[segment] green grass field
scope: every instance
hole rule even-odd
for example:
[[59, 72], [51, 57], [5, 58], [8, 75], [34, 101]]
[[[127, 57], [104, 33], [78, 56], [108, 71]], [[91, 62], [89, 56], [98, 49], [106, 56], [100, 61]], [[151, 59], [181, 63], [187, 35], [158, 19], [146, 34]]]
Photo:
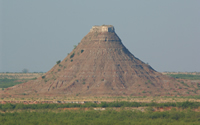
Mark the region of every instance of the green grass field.
[[184, 74], [166, 74], [168, 75], [174, 77], [172, 78], [183, 79], [196, 80], [200, 80], [200, 75]]
[[2, 78], [4, 79], [0, 79], [0, 88], [7, 88], [21, 83], [25, 82], [25, 80], [21, 81], [18, 81], [18, 79], [12, 79]]
[[200, 112], [195, 112], [189, 109], [182, 111], [176, 111], [176, 109], [172, 109], [171, 111], [158, 112], [154, 112], [150, 110], [149, 110], [145, 112], [137, 111], [125, 110], [121, 109], [120, 111], [116, 111], [111, 109], [112, 110], [98, 111], [91, 110], [87, 111], [81, 111], [83, 110], [74, 111], [50, 111], [44, 110], [30, 111], [30, 110], [18, 112], [14, 112], [0, 113], [0, 124], [5, 125], [158, 125], [162, 124], [167, 125], [199, 125], [200, 119]]
[[37, 79], [35, 78], [38, 77], [42, 75], [44, 73], [0, 73], [0, 88], [4, 89], [5, 88], [6, 88], [19, 84], [26, 82], [29, 80]]
[[[7, 125], [19, 125], [23, 124], [30, 125], [60, 125], [64, 124], [75, 125], [117, 125], [138, 125], [142, 124], [149, 125], [159, 125], [157, 124], [174, 125], [178, 124], [185, 125], [198, 125], [200, 121], [200, 113], [193, 110], [198, 109], [200, 105], [200, 102], [191, 102], [185, 101], [187, 102], [173, 103], [157, 103], [151, 102], [153, 103], [120, 102], [116, 102], [96, 104], [92, 103], [80, 104], [33, 104], [29, 105], [21, 104], [0, 104], [0, 124]], [[169, 106], [174, 107], [170, 110], [161, 112], [152, 110], [154, 106], [155, 107], [167, 107]], [[142, 111], [135, 109], [125, 109], [125, 107], [139, 107], [141, 106], [146, 106], [146, 110]], [[96, 111], [91, 107], [113, 107], [111, 108], [107, 108], [103, 111]], [[83, 107], [76, 110], [63, 110], [63, 108], [71, 108], [73, 107]], [[119, 111], [112, 108], [120, 107]], [[88, 108], [88, 110], [83, 110], [84, 106]]]

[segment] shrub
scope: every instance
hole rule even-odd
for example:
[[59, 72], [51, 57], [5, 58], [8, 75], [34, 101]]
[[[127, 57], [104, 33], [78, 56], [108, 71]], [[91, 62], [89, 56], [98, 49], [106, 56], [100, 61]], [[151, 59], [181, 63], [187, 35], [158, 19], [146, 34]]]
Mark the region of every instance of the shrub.
[[22, 73], [28, 73], [28, 69], [24, 69], [23, 68]]
[[74, 52], [70, 57], [71, 58], [73, 58], [75, 54]]
[[85, 52], [83, 51], [85, 50], [81, 50], [81, 53]]
[[180, 83], [184, 85], [185, 86], [189, 87], [187, 84], [182, 81]]
[[46, 78], [44, 77], [46, 76], [42, 76], [42, 79]]
[[36, 77], [34, 78], [32, 78], [32, 80], [36, 80], [38, 78]]
[[58, 64], [62, 61], [60, 60], [56, 62]]

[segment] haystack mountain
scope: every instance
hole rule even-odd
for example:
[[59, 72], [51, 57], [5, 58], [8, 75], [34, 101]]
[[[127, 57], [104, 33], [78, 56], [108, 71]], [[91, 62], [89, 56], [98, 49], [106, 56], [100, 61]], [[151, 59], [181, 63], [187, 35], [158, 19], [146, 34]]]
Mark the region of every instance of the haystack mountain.
[[38, 95], [49, 96], [53, 96], [57, 95], [62, 96], [73, 96], [77, 95], [82, 96], [114, 96], [131, 95], [135, 96], [142, 95], [162, 95], [173, 94], [173, 92], [178, 86], [183, 88], [179, 93], [183, 93], [186, 88], [182, 84], [178, 82], [174, 79], [168, 76], [163, 75], [155, 70], [149, 65], [144, 63], [137, 58], [132, 54], [129, 51], [122, 43], [121, 40], [115, 32], [114, 26], [110, 25], [103, 25], [101, 26], [93, 26], [89, 33], [84, 37], [81, 41], [64, 60], [58, 61], [56, 65], [41, 77], [31, 81], [18, 85], [9, 88], [5, 91], [16, 96], [24, 94], [31, 96]]

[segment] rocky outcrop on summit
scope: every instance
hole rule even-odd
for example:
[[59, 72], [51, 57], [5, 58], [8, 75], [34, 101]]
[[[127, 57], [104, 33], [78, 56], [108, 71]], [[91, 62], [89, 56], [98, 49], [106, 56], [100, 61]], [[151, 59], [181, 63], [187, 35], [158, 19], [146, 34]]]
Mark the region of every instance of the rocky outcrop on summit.
[[167, 93], [173, 95], [174, 90], [184, 93], [184, 89], [180, 90], [177, 90], [177, 87], [183, 87], [183, 85], [176, 81], [172, 78], [164, 75], [156, 71], [150, 66], [146, 64], [141, 61], [128, 51], [126, 47], [122, 43], [120, 39], [115, 32], [113, 25], [104, 25], [102, 26], [94, 26], [90, 31], [81, 41], [74, 49], [63, 61], [59, 62], [50, 70], [43, 76], [35, 80], [9, 88], [6, 91], [13, 94], [19, 94], [24, 93], [27, 95], [36, 95], [36, 94], [53, 96], [57, 95], [64, 96], [72, 96], [76, 95], [85, 96], [106, 96], [137, 95], [167, 95]]

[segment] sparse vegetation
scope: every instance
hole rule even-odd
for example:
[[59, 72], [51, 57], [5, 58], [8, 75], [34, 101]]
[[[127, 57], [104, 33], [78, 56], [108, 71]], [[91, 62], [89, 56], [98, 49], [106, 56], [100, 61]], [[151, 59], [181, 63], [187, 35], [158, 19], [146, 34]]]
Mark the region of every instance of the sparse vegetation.
[[112, 110], [100, 111], [96, 111], [92, 110], [86, 111], [81, 110], [77, 111], [59, 111], [55, 112], [55, 110], [49, 111], [45, 110], [39, 111], [31, 111], [27, 112], [25, 111], [10, 113], [12, 112], [4, 113], [0, 113], [0, 123], [5, 125], [7, 124], [11, 125], [18, 124], [24, 125], [31, 124], [45, 124], [60, 125], [64, 124], [77, 125], [83, 125], [92, 124], [97, 125], [102, 124], [100, 125], [105, 125], [120, 124], [118, 125], [135, 124], [137, 125], [142, 124], [150, 124], [154, 125], [163, 124], [171, 124], [175, 125], [181, 124], [186, 125], [198, 125], [200, 120], [199, 118], [200, 114], [199, 112], [195, 112], [189, 109], [188, 109], [184, 111], [178, 111], [174, 108], [170, 111], [158, 112], [154, 112], [154, 111], [150, 106], [145, 112], [137, 111], [126, 110], [122, 109], [119, 111]]
[[196, 80], [200, 80], [200, 75], [184, 74], [166, 74], [174, 78], [181, 79], [185, 79]]
[[146, 82], [149, 83], [154, 86], [155, 86], [154, 83], [153, 83], [149, 80]]
[[5, 79], [0, 79], [0, 89], [1, 87], [3, 91], [5, 89], [3, 88], [7, 88], [21, 83], [25, 82], [26, 81], [21, 81], [17, 79], [11, 79], [3, 78]]
[[184, 85], [185, 86], [189, 87], [187, 84], [182, 81], [180, 83]]
[[55, 63], [60, 64], [61, 60], [60, 60]]
[[38, 79], [36, 78], [43, 74], [44, 73], [0, 73], [0, 88], [4, 90], [4, 88], [6, 88], [19, 84], [26, 82], [29, 80], [33, 80]]
[[75, 54], [74, 52], [70, 57], [71, 58], [73, 58]]
[[146, 91], [141, 92], [144, 93], [146, 93]]
[[[171, 107], [175, 107], [183, 109], [189, 108], [191, 109], [195, 109], [200, 107], [200, 102], [191, 102], [187, 101], [183, 102], [170, 102], [162, 103], [150, 102], [152, 103], [137, 102], [119, 101], [115, 101], [117, 102], [101, 102], [100, 104], [89, 102], [88, 102], [84, 104], [69, 103], [65, 104], [30, 104], [29, 105], [20, 103], [16, 104], [6, 103], [8, 104], [0, 104], [0, 110], [3, 111], [19, 109], [48, 109], [65, 108], [80, 107], [84, 108], [89, 107], [124, 107], [153, 107], [158, 108]], [[124, 91], [123, 93], [125, 94]], [[53, 88], [55, 88], [54, 86]], [[80, 94], [79, 92], [78, 94]]]
[[23, 68], [22, 73], [28, 73], [28, 69], [24, 69]]
[[200, 88], [200, 83], [197, 83], [197, 87]]

